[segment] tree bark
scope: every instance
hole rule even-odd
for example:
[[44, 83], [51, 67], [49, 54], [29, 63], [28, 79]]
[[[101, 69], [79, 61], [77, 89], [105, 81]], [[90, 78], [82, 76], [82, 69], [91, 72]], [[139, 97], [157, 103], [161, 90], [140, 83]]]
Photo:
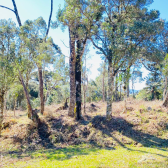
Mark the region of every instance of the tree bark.
[[126, 85], [127, 91], [127, 98], [129, 98], [129, 78], [127, 81], [127, 87]]
[[117, 101], [119, 100], [118, 89], [118, 78], [117, 80], [118, 76], [119, 75], [116, 75], [115, 80], [115, 93], [114, 97], [115, 95], [114, 100]]
[[4, 97], [4, 116], [7, 116], [7, 105], [6, 107], [7, 103], [7, 92], [6, 90]]
[[122, 88], [122, 84], [120, 82], [120, 95], [119, 99], [121, 102], [121, 94]]
[[[86, 65], [86, 56], [85, 59], [85, 67], [84, 76], [83, 89], [83, 97], [84, 101], [83, 108], [84, 114], [86, 114], [86, 95], [87, 85], [85, 79], [86, 81], [86, 68], [87, 70]], [[88, 84], [88, 80], [87, 78], [87, 82]]]
[[108, 60], [108, 90], [107, 103], [106, 116], [107, 120], [110, 120], [112, 117], [112, 98], [113, 94], [114, 80], [113, 72], [112, 61], [110, 60]]
[[165, 107], [168, 107], [168, 92], [167, 92], [164, 100], [162, 105]]
[[0, 137], [1, 135], [2, 125], [3, 119], [3, 115], [4, 101], [4, 97], [5, 91], [1, 89], [0, 92]]
[[135, 98], [134, 91], [134, 80], [132, 76], [132, 90], [133, 98]]
[[81, 96], [81, 60], [82, 54], [81, 56], [82, 52], [81, 54], [82, 50], [81, 52], [82, 48], [82, 45], [80, 40], [77, 40], [77, 51], [76, 62], [75, 73], [76, 89], [76, 109], [75, 116], [76, 120], [82, 119], [81, 118], [81, 99], [82, 101]]
[[41, 110], [40, 111], [42, 115], [44, 112], [44, 98], [43, 85], [43, 81], [42, 68], [41, 66], [38, 66], [38, 70], [39, 82], [39, 86], [40, 100], [40, 104]]
[[29, 95], [23, 80], [20, 70], [18, 68], [20, 80], [24, 90], [24, 92], [27, 102], [28, 113], [28, 117], [29, 119], [33, 119], [33, 114], [32, 107], [30, 101]]
[[105, 102], [105, 93], [104, 86], [105, 72], [105, 60], [104, 62], [103, 68], [103, 72], [102, 85], [102, 90], [103, 98], [103, 102]]
[[74, 115], [75, 106], [76, 100], [76, 92], [75, 77], [75, 67], [76, 61], [75, 46], [75, 36], [71, 29], [69, 27], [69, 31], [70, 45], [70, 51], [69, 66], [70, 83], [70, 103], [68, 113], [69, 116], [73, 117]]
[[167, 87], [168, 81], [167, 77], [165, 77], [164, 88], [163, 96], [163, 100], [165, 100], [167, 91]]
[[16, 111], [17, 99], [15, 96], [14, 101], [14, 118], [16, 116], [15, 111]]

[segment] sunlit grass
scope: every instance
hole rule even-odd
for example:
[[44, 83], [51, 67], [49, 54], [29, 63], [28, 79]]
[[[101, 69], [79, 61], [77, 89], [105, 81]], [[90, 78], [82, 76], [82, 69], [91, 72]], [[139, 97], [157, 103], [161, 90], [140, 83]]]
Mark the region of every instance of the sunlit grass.
[[16, 162], [8, 167], [12, 167], [41, 168], [63, 167], [67, 167], [78, 168], [76, 167], [85, 168], [108, 167], [125, 168], [132, 167], [130, 168], [139, 167], [168, 167], [168, 149], [158, 148], [136, 147], [128, 146], [124, 148], [120, 147], [118, 147], [114, 149], [104, 149], [86, 146], [87, 145], [84, 145], [80, 146], [71, 146], [66, 148], [56, 149], [50, 149], [41, 151], [37, 151], [33, 153], [29, 153], [29, 160]]

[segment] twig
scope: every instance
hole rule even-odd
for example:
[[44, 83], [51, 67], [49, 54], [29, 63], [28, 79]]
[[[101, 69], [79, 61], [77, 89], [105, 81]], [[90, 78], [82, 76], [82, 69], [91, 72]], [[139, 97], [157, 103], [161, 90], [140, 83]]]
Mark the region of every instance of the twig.
[[69, 48], [70, 47], [66, 46], [63, 40], [60, 41], [64, 44], [65, 47]]

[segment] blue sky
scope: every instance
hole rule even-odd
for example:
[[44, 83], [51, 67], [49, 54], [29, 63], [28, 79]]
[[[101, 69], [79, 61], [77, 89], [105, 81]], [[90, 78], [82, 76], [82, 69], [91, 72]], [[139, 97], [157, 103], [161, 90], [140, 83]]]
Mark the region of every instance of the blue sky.
[[[42, 16], [48, 23], [48, 19], [50, 12], [50, 1], [48, 0], [15, 0], [17, 5], [18, 10], [22, 23], [22, 24], [28, 19], [32, 20], [36, 19], [40, 16]], [[69, 46], [69, 35], [67, 30], [63, 31], [59, 28], [55, 29], [50, 29], [49, 35], [53, 38], [55, 43], [59, 45], [62, 50], [62, 51], [67, 57], [67, 61], [68, 63], [69, 50], [70, 49], [65, 46]], [[96, 55], [95, 50], [93, 50], [91, 46], [90, 48], [90, 52], [87, 54], [91, 57], [88, 61], [88, 67], [90, 67], [90, 72], [89, 77], [90, 79], [94, 79], [98, 74], [97, 68], [98, 69], [101, 62], [101, 59], [99, 55]], [[149, 9], [156, 9], [160, 11], [160, 17], [165, 20], [168, 20], [168, 0], [154, 0], [153, 4], [149, 6]], [[17, 23], [16, 18], [13, 12], [6, 9], [0, 8], [0, 19], [8, 19], [10, 18]], [[52, 0], [54, 1], [53, 12], [52, 20], [55, 20], [56, 16], [56, 13], [59, 7], [59, 6], [63, 7], [64, 1]], [[0, 0], [0, 5], [3, 5], [13, 9], [13, 7], [12, 0]], [[136, 84], [135, 89], [141, 89], [145, 86], [145, 82], [144, 82], [140, 84], [138, 83]], [[144, 70], [144, 77], [147, 73], [148, 72]]]

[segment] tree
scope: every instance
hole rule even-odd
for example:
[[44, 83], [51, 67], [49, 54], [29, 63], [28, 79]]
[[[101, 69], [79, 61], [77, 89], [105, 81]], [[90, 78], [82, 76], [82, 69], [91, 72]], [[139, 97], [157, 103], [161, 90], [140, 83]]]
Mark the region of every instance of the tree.
[[[26, 88], [25, 84], [20, 71], [19, 70], [18, 68], [20, 80], [23, 86], [25, 95], [27, 100], [28, 108], [28, 117], [32, 119], [34, 118], [32, 108], [30, 101], [30, 100], [27, 89]], [[38, 67], [39, 71], [40, 85], [40, 90], [41, 106], [41, 113], [43, 113], [44, 109], [44, 103], [43, 88], [42, 72], [42, 68], [40, 67]], [[2, 7], [12, 11], [16, 16], [17, 21], [20, 27], [22, 26], [21, 20], [19, 15], [15, 1], [16, 0], [12, 0], [13, 6], [14, 6], [14, 10], [4, 6], [0, 5], [0, 7]], [[51, 8], [48, 24], [48, 28], [46, 30], [46, 34], [43, 40], [46, 41], [47, 36], [48, 36], [50, 25], [52, 15], [53, 7], [53, 0], [51, 0]], [[54, 46], [54, 43], [53, 44]]]
[[108, 61], [108, 91], [107, 106], [106, 115], [107, 119], [110, 119], [112, 114], [112, 99], [114, 83], [114, 78], [121, 68], [125, 67], [125, 70], [129, 69], [133, 64], [136, 60], [139, 55], [135, 53], [140, 52], [142, 46], [146, 40], [152, 40], [154, 34], [158, 33], [155, 30], [157, 25], [159, 26], [160, 22], [157, 20], [159, 16], [158, 12], [156, 11], [147, 12], [146, 5], [151, 3], [148, 1], [138, 0], [128, 1], [127, 0], [123, 1], [118, 0], [113, 3], [113, 1], [106, 0], [101, 2], [101, 4], [104, 10], [103, 18], [95, 26], [95, 31], [90, 35], [93, 45], [105, 56]]
[[17, 30], [15, 24], [15, 23], [10, 20], [6, 21], [7, 20], [0, 20], [0, 134], [1, 136], [2, 123], [3, 119], [4, 101], [4, 96], [8, 89], [9, 89], [10, 85], [14, 80], [16, 76], [15, 69], [14, 59], [15, 55], [14, 56], [15, 46], [15, 36], [17, 32]]
[[51, 38], [46, 39], [46, 31], [47, 27], [45, 21], [42, 17], [39, 18], [34, 21], [34, 22], [29, 20], [25, 22], [25, 23], [21, 28], [21, 32], [20, 36], [22, 40], [23, 41], [27, 51], [29, 54], [29, 59], [35, 63], [38, 69], [39, 88], [40, 97], [41, 109], [41, 114], [43, 114], [44, 110], [44, 104], [43, 79], [42, 70], [45, 69], [44, 65], [46, 65], [48, 63], [52, 63], [54, 60], [54, 54], [55, 54], [53, 46], [52, 47], [53, 42]]

